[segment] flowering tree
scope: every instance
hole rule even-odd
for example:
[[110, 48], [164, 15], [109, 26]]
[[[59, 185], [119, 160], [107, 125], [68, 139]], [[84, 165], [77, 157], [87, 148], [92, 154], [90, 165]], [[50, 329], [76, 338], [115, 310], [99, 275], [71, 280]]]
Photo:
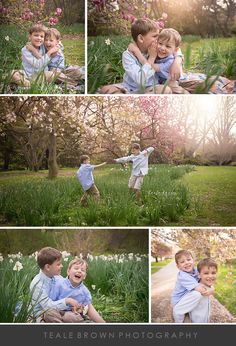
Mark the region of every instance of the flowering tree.
[[8, 23], [17, 24], [17, 26], [24, 29], [29, 27], [36, 23], [43, 23], [46, 25], [53, 26], [57, 24], [62, 13], [61, 7], [56, 8], [52, 13], [48, 13], [45, 10], [45, 6], [46, 0], [8, 0], [7, 2], [3, 1], [0, 2], [0, 13], [1, 19], [7, 20]]
[[158, 26], [163, 29], [165, 21], [167, 17], [166, 13], [163, 13], [162, 6], [159, 6], [159, 1], [149, 0], [88, 0], [88, 11], [89, 29], [91, 35], [95, 33], [99, 25], [105, 25], [110, 28], [112, 27], [115, 30], [119, 32], [128, 32], [131, 24], [138, 18], [148, 17], [156, 21]]

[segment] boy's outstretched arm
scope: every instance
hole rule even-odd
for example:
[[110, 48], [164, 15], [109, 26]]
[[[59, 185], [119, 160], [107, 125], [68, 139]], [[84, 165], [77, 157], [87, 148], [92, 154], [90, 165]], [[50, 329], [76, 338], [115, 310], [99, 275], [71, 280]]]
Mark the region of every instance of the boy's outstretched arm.
[[106, 323], [106, 321], [104, 320], [93, 306], [92, 304], [89, 304], [88, 311], [88, 315], [91, 320], [97, 323]]
[[107, 164], [107, 162], [103, 162], [103, 163], [97, 165], [93, 165], [94, 168], [97, 168], [102, 166], [106, 164]]

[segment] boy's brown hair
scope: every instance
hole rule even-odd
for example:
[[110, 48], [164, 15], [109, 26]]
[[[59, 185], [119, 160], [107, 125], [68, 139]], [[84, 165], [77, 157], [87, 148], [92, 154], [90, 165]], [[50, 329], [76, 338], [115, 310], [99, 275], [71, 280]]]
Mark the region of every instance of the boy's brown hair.
[[132, 145], [132, 149], [135, 149], [140, 150], [141, 149], [140, 144], [136, 143], [133, 143]]
[[216, 269], [216, 271], [218, 270], [218, 266], [216, 262], [211, 258], [207, 258], [200, 260], [198, 264], [197, 265], [197, 269], [199, 273], [200, 273], [204, 266], [205, 267], [212, 267]]
[[193, 259], [192, 253], [188, 250], [179, 250], [175, 255], [175, 261], [177, 265], [179, 260], [183, 255], [186, 256], [191, 256]]
[[40, 250], [37, 256], [37, 262], [40, 269], [44, 269], [45, 265], [47, 264], [51, 265], [52, 264], [57, 260], [59, 260], [62, 258], [62, 254], [57, 249], [50, 247], [45, 247]]
[[44, 32], [46, 35], [46, 33], [48, 29], [47, 27], [42, 24], [35, 24], [29, 29], [29, 33], [30, 35], [35, 32]]
[[147, 34], [151, 31], [157, 31], [158, 29], [158, 28], [157, 24], [153, 20], [146, 18], [142, 19], [138, 19], [132, 24], [131, 29], [131, 34], [134, 41], [137, 42], [138, 35], [140, 35], [140, 34], [145, 36]]
[[84, 260], [80, 258], [76, 257], [72, 260], [71, 260], [68, 266], [67, 271], [71, 269], [72, 266], [76, 264], [80, 265], [84, 265], [85, 263], [86, 267], [87, 270], [88, 266], [88, 263]]
[[47, 30], [45, 36], [46, 37], [50, 37], [54, 36], [57, 40], [60, 40], [61, 39], [61, 35], [59, 31], [58, 30], [54, 28], [51, 28]]
[[159, 40], [168, 41], [173, 40], [175, 42], [175, 46], [178, 47], [180, 46], [181, 40], [181, 36], [177, 30], [170, 28], [166, 28], [161, 31], [158, 37], [158, 42]]
[[82, 164], [91, 157], [87, 156], [89, 155], [82, 155], [80, 158], [80, 163]]

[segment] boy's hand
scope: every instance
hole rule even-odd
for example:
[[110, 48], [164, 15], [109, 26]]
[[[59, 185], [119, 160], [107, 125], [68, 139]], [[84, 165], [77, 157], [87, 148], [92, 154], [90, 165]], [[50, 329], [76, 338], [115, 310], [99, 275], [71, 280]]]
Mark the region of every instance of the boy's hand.
[[71, 305], [72, 307], [72, 311], [75, 312], [78, 310], [80, 305], [79, 304], [75, 299], [71, 298], [67, 298], [65, 299], [66, 305]]
[[153, 42], [148, 49], [149, 58], [155, 60], [157, 56], [157, 42]]
[[204, 285], [199, 284], [196, 288], [195, 286], [195, 290], [199, 292], [200, 293], [202, 294], [200, 295], [204, 295], [206, 293], [207, 289]]
[[49, 49], [47, 53], [50, 57], [55, 56], [58, 52], [60, 47], [58, 46], [60, 45], [56, 45], [56, 46]]
[[213, 287], [206, 287], [206, 291], [203, 293], [201, 294], [204, 296], [209, 296], [213, 294], [215, 290], [215, 288]]
[[136, 57], [139, 52], [140, 54], [140, 51], [138, 47], [135, 43], [130, 43], [128, 46], [128, 50], [133, 54], [134, 54]]

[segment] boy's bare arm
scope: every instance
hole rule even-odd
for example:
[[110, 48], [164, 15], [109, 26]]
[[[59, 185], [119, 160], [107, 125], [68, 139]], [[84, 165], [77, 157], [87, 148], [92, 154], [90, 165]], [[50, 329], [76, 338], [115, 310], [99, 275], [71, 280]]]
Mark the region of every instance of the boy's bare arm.
[[160, 71], [160, 67], [159, 64], [156, 64], [155, 61], [157, 57], [157, 43], [153, 42], [155, 43], [152, 43], [148, 50], [148, 52], [149, 56], [147, 61], [157, 73], [158, 72]]
[[94, 165], [94, 168], [97, 168], [102, 166], [106, 164], [107, 164], [107, 162], [103, 162], [103, 163], [96, 165]]
[[213, 287], [209, 287], [205, 286], [206, 289], [205, 292], [201, 295], [205, 296], [209, 296], [213, 294], [214, 294], [215, 288], [212, 286]]
[[29, 50], [34, 56], [35, 57], [38, 59], [40, 59], [42, 56], [42, 54], [34, 47], [33, 46], [29, 41], [26, 45], [27, 50]]
[[89, 304], [88, 311], [88, 315], [91, 320], [97, 323], [106, 323], [106, 321], [104, 320], [93, 306], [92, 304]]
[[171, 81], [172, 80], [177, 80], [179, 79], [182, 72], [182, 57], [178, 56], [177, 56], [172, 64], [169, 71]]
[[142, 65], [143, 65], [148, 62], [147, 61], [147, 60], [143, 55], [138, 47], [135, 43], [130, 43], [128, 47], [129, 52], [131, 52], [135, 57], [136, 55], [136, 57]]

